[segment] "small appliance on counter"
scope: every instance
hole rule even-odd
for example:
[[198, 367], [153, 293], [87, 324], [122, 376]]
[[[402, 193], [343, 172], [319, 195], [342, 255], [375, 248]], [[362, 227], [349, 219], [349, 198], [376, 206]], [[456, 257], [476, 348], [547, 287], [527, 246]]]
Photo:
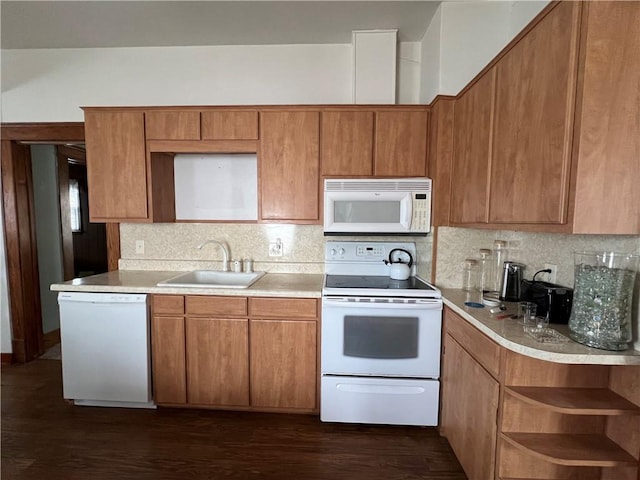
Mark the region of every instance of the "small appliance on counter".
[[532, 302], [537, 305], [537, 316], [549, 316], [549, 322], [556, 324], [567, 324], [571, 313], [573, 294], [573, 289], [559, 285], [542, 281], [532, 280], [523, 280], [522, 285], [521, 300]]
[[525, 265], [510, 261], [505, 261], [503, 264], [503, 270], [501, 286], [499, 293], [500, 300], [507, 301], [519, 301], [521, 298], [521, 287]]

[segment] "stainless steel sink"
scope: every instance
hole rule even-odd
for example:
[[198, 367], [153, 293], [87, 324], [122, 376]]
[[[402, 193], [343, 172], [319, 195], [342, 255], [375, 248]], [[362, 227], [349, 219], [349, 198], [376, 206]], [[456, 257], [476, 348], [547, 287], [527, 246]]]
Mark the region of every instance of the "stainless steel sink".
[[267, 272], [258, 272], [244, 273], [217, 271], [201, 270], [196, 270], [181, 274], [166, 280], [158, 283], [157, 286], [164, 287], [216, 288], [247, 288], [263, 276]]

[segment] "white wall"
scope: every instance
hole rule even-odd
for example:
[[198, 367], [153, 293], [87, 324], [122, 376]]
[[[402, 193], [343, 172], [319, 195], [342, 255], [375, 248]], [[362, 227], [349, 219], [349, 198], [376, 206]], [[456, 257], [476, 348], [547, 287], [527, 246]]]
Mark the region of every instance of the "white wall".
[[4, 50], [2, 54], [2, 122], [39, 122], [84, 121], [80, 106], [117, 105], [213, 105], [236, 104], [298, 104], [347, 103], [351, 102], [351, 45], [281, 45], [275, 46], [162, 47], [140, 48]]
[[[346, 104], [352, 101], [352, 67], [351, 45], [295, 45], [125, 48], [2, 50], [2, 122], [55, 122], [84, 120], [80, 106], [117, 105], [174, 105], [295, 104]], [[401, 45], [398, 69], [399, 98], [401, 103], [414, 103], [418, 102], [419, 82], [418, 56], [415, 44]]]
[[36, 221], [36, 237], [43, 334], [59, 328], [60, 324], [57, 300], [57, 292], [50, 291], [50, 284], [64, 281], [58, 183], [56, 149], [51, 145], [31, 145], [31, 152], [34, 199], [34, 206]]
[[549, 2], [545, 1], [494, 1], [488, 2], [463, 1], [442, 3], [427, 30], [422, 42], [423, 49], [422, 58], [422, 88], [420, 96], [421, 103], [430, 103], [437, 94], [456, 95], [523, 29]]
[[429, 103], [440, 93], [441, 53], [442, 5], [440, 5], [426, 31], [421, 43], [421, 62], [420, 64], [421, 76], [420, 103]]

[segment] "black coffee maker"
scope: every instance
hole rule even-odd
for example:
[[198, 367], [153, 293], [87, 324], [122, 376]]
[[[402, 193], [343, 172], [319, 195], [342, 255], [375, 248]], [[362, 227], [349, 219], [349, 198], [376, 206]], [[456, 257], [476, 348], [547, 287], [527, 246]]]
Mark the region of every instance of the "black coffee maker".
[[559, 285], [542, 281], [528, 280], [523, 280], [521, 296], [522, 300], [532, 302], [537, 305], [537, 316], [549, 316], [549, 322], [557, 324], [567, 324], [571, 313], [573, 293], [573, 289]]
[[505, 261], [503, 265], [503, 271], [501, 283], [501, 287], [499, 293], [499, 299], [505, 301], [511, 301], [513, 302], [521, 300], [521, 287], [525, 265], [510, 261]]

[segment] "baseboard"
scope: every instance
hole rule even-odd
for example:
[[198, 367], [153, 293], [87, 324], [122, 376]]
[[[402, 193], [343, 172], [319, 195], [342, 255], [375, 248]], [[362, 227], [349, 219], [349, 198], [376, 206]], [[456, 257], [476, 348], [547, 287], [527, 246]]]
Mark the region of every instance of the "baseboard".
[[59, 328], [46, 333], [43, 336], [43, 342], [45, 351], [57, 344], [60, 343], [60, 330]]
[[12, 364], [14, 360], [13, 355], [13, 353], [0, 353], [0, 360], [1, 364], [6, 365]]

